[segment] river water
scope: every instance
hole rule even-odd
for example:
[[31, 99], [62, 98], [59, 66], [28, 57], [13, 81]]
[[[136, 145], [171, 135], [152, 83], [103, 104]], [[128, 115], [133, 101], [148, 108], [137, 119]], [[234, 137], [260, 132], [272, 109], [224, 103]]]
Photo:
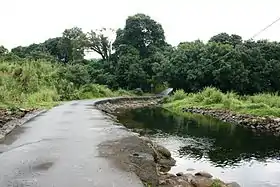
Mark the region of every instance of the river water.
[[175, 115], [161, 108], [143, 108], [132, 110], [118, 114], [118, 120], [127, 127], [133, 131], [138, 132], [149, 137], [153, 140], [169, 149], [177, 162], [175, 167], [172, 168], [170, 172], [174, 173], [179, 172], [185, 172], [206, 171], [210, 173], [215, 177], [227, 182], [237, 181], [243, 187], [280, 187], [280, 138], [267, 135], [258, 135], [244, 128], [222, 122], [213, 118], [205, 116], [193, 114], [187, 114], [184, 117]]

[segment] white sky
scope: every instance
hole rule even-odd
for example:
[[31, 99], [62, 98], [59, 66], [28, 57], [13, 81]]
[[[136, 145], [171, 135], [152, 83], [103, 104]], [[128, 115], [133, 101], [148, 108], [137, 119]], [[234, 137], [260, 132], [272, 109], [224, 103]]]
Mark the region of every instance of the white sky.
[[[207, 40], [212, 36], [221, 32], [234, 33], [241, 35], [243, 39], [247, 39], [273, 21], [280, 17], [280, 0], [171, 0], [87, 0], [0, 0], [0, 45], [10, 48], [20, 45], [27, 45], [40, 42], [52, 37], [60, 36], [64, 29], [76, 26], [81, 27], [85, 31], [92, 29], [97, 29], [103, 27], [110, 27], [116, 29], [124, 26], [126, 17], [138, 13], [144, 13], [149, 15], [154, 19], [162, 24], [168, 42], [175, 45], [183, 41], [189, 41], [197, 39]], [[280, 21], [258, 37], [267, 39], [280, 41]]]

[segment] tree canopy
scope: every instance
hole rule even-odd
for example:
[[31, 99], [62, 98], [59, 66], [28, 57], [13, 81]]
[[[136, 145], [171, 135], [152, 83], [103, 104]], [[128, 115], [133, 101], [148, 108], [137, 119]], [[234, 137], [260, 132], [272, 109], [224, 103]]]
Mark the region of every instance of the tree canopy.
[[[147, 15], [143, 14], [136, 14], [127, 18], [125, 22], [125, 26], [115, 31], [108, 28], [103, 28], [99, 30], [92, 30], [85, 34], [82, 29], [77, 27], [66, 29], [61, 36], [55, 37], [38, 44], [32, 44], [25, 47], [19, 46], [9, 51], [0, 45], [0, 56], [14, 55], [13, 58], [46, 59], [50, 60], [55, 63], [67, 64], [71, 64], [68, 69], [63, 72], [67, 79], [71, 79], [72, 82], [76, 82], [79, 86], [90, 82], [109, 85], [109, 87], [131, 89], [140, 88], [147, 91], [168, 85], [177, 89], [184, 89], [185, 91], [194, 92], [201, 90], [207, 86], [213, 86], [225, 91], [235, 91], [242, 94], [252, 94], [262, 92], [278, 92], [280, 89], [280, 43], [275, 41], [261, 40], [257, 41], [251, 40], [245, 40], [240, 36], [236, 34], [230, 34], [222, 32], [210, 38], [208, 42], [204, 42], [199, 40], [193, 41], [183, 41], [176, 46], [172, 46], [167, 43], [165, 39], [165, 34], [162, 25]], [[94, 51], [100, 55], [101, 59], [93, 60], [85, 60], [85, 51]], [[115, 40], [110, 39], [112, 35], [116, 36]]]

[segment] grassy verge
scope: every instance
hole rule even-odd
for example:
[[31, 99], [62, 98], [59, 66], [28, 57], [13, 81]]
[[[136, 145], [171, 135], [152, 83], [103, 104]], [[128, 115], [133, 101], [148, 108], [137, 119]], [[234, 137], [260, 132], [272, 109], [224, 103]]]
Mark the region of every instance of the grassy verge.
[[[28, 60], [14, 61], [0, 61], [0, 109], [19, 108], [50, 108], [57, 104], [61, 101], [72, 100], [88, 99], [104, 97], [125, 96], [133, 95], [131, 92], [121, 89], [113, 91], [104, 85], [92, 84], [89, 81], [85, 84], [77, 86], [65, 77], [61, 70], [67, 68], [67, 66], [49, 62], [44, 60], [32, 61]], [[79, 81], [79, 75], [75, 80]]]
[[218, 109], [226, 109], [238, 113], [245, 114], [249, 114], [259, 116], [273, 116], [280, 117], [280, 97], [277, 93], [273, 94], [258, 94], [251, 96], [240, 96], [233, 92], [223, 93], [217, 89], [210, 87], [206, 87], [203, 91], [196, 93], [186, 93], [182, 90], [177, 90], [174, 95], [165, 99], [164, 108], [174, 112], [179, 113], [182, 111], [182, 108], [193, 107], [205, 108]]

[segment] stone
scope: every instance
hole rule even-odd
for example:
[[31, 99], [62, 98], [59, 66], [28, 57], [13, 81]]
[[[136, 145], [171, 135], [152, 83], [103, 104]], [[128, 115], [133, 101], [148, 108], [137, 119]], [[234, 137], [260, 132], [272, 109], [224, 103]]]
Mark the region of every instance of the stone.
[[0, 143], [4, 141], [5, 140], [5, 136], [1, 134], [0, 135]]
[[234, 182], [232, 182], [227, 184], [226, 183], [227, 187], [241, 187], [238, 183]]
[[176, 162], [173, 158], [169, 158], [171, 159], [160, 159], [156, 162], [159, 164], [166, 167], [169, 166], [175, 166]]
[[185, 174], [182, 172], [180, 172], [175, 175], [179, 176], [183, 176]]
[[274, 121], [279, 122], [280, 122], [280, 118], [274, 118]]
[[153, 142], [147, 137], [141, 136], [143, 137], [140, 137], [144, 142], [148, 144], [152, 144]]
[[192, 168], [189, 168], [185, 171], [194, 171], [196, 169]]
[[166, 181], [164, 180], [159, 180], [159, 184], [162, 185], [166, 185]]
[[170, 151], [166, 148], [160, 145], [154, 145], [156, 151], [160, 154], [167, 158], [171, 158], [171, 154]]
[[213, 182], [214, 181], [208, 178], [202, 177], [193, 177], [195, 178], [191, 179], [190, 183], [195, 187], [211, 187]]
[[171, 170], [171, 166], [160, 166], [160, 167], [159, 171], [163, 173], [166, 173]]
[[176, 185], [176, 181], [171, 179], [166, 179], [166, 183], [172, 185]]
[[199, 176], [208, 178], [212, 178], [213, 176], [207, 172], [203, 171], [195, 173], [195, 176]]

